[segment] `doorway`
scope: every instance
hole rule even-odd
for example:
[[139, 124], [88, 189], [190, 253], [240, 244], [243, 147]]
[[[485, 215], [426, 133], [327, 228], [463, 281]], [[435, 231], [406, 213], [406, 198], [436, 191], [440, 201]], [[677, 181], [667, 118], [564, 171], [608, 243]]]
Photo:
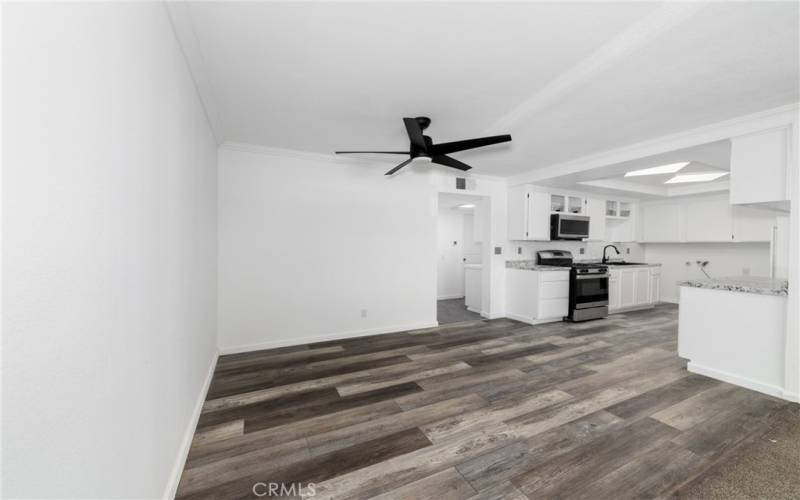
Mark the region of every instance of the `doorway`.
[[437, 251], [437, 320], [440, 325], [482, 319], [484, 260], [484, 255], [488, 233], [488, 198], [484, 196], [448, 193], [439, 193], [437, 221], [438, 246]]

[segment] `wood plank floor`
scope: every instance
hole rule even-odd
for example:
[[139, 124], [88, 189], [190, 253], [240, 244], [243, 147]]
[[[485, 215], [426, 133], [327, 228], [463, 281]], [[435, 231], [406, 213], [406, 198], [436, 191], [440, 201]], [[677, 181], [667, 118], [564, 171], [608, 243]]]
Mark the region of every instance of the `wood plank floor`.
[[562, 323], [532, 326], [505, 319], [472, 321], [423, 330], [327, 342], [220, 357], [178, 489], [178, 499], [221, 499], [254, 498], [253, 485], [263, 494], [272, 483], [285, 485], [278, 493], [290, 498], [299, 492], [319, 498], [449, 499], [648, 498], [670, 496], [726, 458], [734, 449], [766, 432], [774, 421], [798, 410], [795, 405], [688, 372], [677, 354], [677, 307], [661, 305], [652, 310], [614, 315], [601, 321], [576, 324]]

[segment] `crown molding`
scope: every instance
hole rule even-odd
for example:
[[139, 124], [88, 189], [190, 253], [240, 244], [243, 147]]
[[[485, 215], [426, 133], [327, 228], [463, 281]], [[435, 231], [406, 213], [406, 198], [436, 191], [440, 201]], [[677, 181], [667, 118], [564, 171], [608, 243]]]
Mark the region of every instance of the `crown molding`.
[[578, 173], [623, 162], [642, 158], [747, 134], [775, 128], [797, 125], [800, 121], [800, 103], [794, 103], [766, 110], [644, 141], [627, 146], [532, 170], [526, 173], [508, 178], [509, 185], [528, 184]]

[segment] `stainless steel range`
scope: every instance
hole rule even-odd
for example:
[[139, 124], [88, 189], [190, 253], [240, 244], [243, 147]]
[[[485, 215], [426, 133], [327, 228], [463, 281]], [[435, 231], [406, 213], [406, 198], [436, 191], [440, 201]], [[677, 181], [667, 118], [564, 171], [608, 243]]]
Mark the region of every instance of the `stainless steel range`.
[[570, 285], [568, 314], [563, 320], [576, 322], [602, 318], [608, 316], [609, 287], [609, 275], [607, 266], [597, 263], [574, 263], [571, 252], [563, 250], [549, 250], [537, 252], [537, 264], [570, 267]]

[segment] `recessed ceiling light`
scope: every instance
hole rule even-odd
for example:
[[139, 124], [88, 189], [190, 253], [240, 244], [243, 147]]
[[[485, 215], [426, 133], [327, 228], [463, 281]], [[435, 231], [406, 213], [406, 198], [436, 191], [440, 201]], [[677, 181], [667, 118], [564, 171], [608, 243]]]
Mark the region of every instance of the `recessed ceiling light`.
[[679, 162], [681, 163], [676, 163], [632, 171], [625, 173], [625, 177], [667, 174], [674, 173], [680, 170], [689, 164], [689, 162]]
[[475, 204], [462, 204], [464, 205], [460, 205], [456, 208], [464, 209], [468, 209], [475, 208]]
[[697, 182], [708, 182], [729, 174], [729, 172], [706, 172], [704, 173], [693, 173], [677, 175], [666, 181], [664, 184]]

